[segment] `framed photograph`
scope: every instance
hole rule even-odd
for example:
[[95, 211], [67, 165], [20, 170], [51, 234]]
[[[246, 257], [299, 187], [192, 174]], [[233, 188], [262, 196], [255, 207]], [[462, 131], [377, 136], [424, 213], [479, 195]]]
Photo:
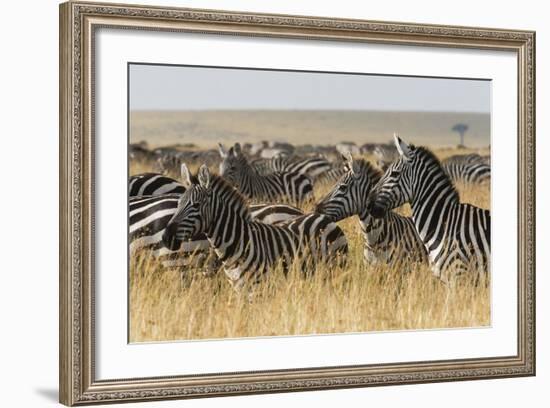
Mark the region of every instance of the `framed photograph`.
[[525, 376], [535, 375], [535, 32], [524, 31], [141, 6], [70, 2], [60, 5], [60, 401], [67, 405], [183, 398]]

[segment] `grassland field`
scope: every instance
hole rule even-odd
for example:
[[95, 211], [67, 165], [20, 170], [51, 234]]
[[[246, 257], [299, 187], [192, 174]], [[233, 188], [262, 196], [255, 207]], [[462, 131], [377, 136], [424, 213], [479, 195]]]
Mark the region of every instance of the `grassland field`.
[[[197, 269], [184, 270], [183, 277], [181, 269], [163, 269], [147, 249], [130, 258], [129, 281], [130, 342], [145, 342], [269, 336], [279, 336], [378, 331], [476, 327], [490, 325], [491, 308], [490, 283], [475, 285], [472, 280], [465, 279], [450, 287], [441, 283], [425, 265], [409, 265], [407, 269], [368, 265], [363, 258], [363, 241], [357, 216], [338, 223], [347, 236], [350, 250], [345, 268], [322, 266], [316, 269], [315, 276], [306, 278], [293, 268], [286, 278], [280, 270], [273, 270], [269, 277], [255, 290], [254, 302], [249, 302], [246, 294], [234, 292], [222, 272], [207, 278]], [[490, 208], [490, 186], [457, 185], [461, 200], [483, 208]], [[433, 147], [434, 152], [441, 159], [453, 154], [475, 152], [489, 155], [489, 148], [460, 149]], [[130, 162], [130, 175], [153, 170], [148, 163]], [[314, 190], [315, 198], [321, 199], [333, 186], [328, 183], [317, 183]], [[410, 215], [410, 209], [406, 206], [396, 210], [405, 215]], [[307, 212], [312, 210], [311, 205], [302, 209]]]

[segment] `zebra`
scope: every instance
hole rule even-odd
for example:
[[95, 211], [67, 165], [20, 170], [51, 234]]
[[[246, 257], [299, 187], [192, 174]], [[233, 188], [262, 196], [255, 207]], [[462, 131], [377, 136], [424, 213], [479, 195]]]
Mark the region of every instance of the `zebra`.
[[349, 153], [354, 155], [358, 155], [362, 152], [360, 152], [360, 148], [353, 142], [340, 142], [342, 143], [338, 143], [335, 147], [337, 152], [341, 154], [342, 155]]
[[491, 169], [489, 165], [481, 162], [464, 163], [454, 162], [445, 162], [441, 164], [443, 169], [454, 183], [459, 182], [474, 184], [490, 183], [491, 175]]
[[146, 141], [142, 141], [138, 143], [133, 143], [129, 144], [128, 149], [128, 156], [130, 160], [137, 161], [147, 161], [154, 160], [154, 153], [148, 149], [148, 145]]
[[169, 147], [167, 148], [160, 149], [155, 150], [157, 157], [156, 161], [154, 164], [154, 170], [163, 174], [178, 174], [182, 163], [206, 163], [209, 165], [217, 165], [219, 161], [218, 151], [213, 149], [203, 150], [191, 150], [181, 151]]
[[459, 164], [485, 164], [490, 165], [490, 155], [482, 156], [477, 153], [471, 153], [469, 154], [459, 154], [450, 156], [441, 161], [442, 164], [454, 163]]
[[269, 160], [261, 159], [252, 160], [251, 165], [257, 170], [259, 174], [264, 175], [277, 172], [282, 173], [298, 173], [308, 176], [312, 181], [325, 180], [337, 181], [344, 173], [342, 166], [338, 166], [322, 157], [291, 157], [283, 154], [274, 157]]
[[264, 140], [255, 143], [251, 145], [249, 144], [245, 144], [246, 151], [252, 156], [255, 156], [265, 158], [271, 158], [281, 154], [288, 155], [294, 154], [295, 148], [292, 144], [284, 142], [270, 141]]
[[287, 165], [289, 160], [288, 156], [284, 154], [280, 154], [270, 159], [264, 159], [262, 158], [251, 160], [250, 165], [261, 175], [266, 175], [272, 173], [285, 171]]
[[367, 263], [375, 265], [382, 264], [401, 264], [405, 261], [423, 263], [427, 262], [427, 255], [424, 246], [417, 233], [411, 218], [402, 216], [390, 210], [383, 218], [375, 219], [370, 215], [367, 206], [367, 199], [372, 189], [381, 178], [382, 173], [367, 161], [363, 159], [354, 160], [351, 155], [347, 153], [345, 163], [346, 173], [333, 188], [317, 205], [315, 211], [328, 216], [335, 222], [358, 214], [364, 241], [364, 258]]
[[398, 154], [394, 146], [390, 144], [378, 144], [374, 146], [372, 152], [377, 160], [377, 165], [382, 171], [386, 171], [389, 166], [398, 158]]
[[186, 181], [187, 191], [182, 195], [176, 212], [165, 229], [163, 240], [167, 247], [172, 248], [175, 243], [186, 240], [204, 232], [219, 258], [223, 263], [226, 276], [235, 289], [239, 290], [246, 286], [257, 283], [277, 265], [281, 264], [286, 272], [297, 255], [305, 255], [304, 262], [315, 265], [319, 262], [336, 262], [342, 260], [348, 249], [347, 241], [341, 229], [327, 217], [316, 213], [307, 214], [276, 225], [269, 225], [253, 220], [245, 197], [220, 176], [211, 175], [207, 166], [202, 165], [198, 173], [198, 183], [193, 183], [189, 174]]
[[220, 268], [215, 257], [210, 257], [208, 253], [210, 246], [205, 236], [197, 236], [183, 243], [177, 251], [168, 250], [162, 243], [162, 235], [167, 224], [175, 212], [181, 194], [167, 194], [163, 195], [135, 197], [129, 197], [129, 224], [128, 228], [129, 252], [130, 256], [134, 255], [141, 249], [146, 248], [152, 250], [153, 255], [164, 268], [187, 266], [204, 266], [207, 272], [211, 273]]
[[474, 273], [476, 279], [490, 271], [490, 232], [491, 224], [490, 211], [460, 202], [459, 195], [449, 177], [434, 154], [426, 148], [409, 145], [394, 134], [394, 138], [400, 157], [386, 171], [371, 193], [368, 206], [370, 213], [376, 218], [382, 217], [391, 210], [407, 202], [411, 205], [414, 224], [417, 232], [423, 242], [428, 254], [430, 264], [433, 274], [448, 284], [456, 274], [470, 271]]
[[129, 197], [154, 196], [174, 193], [177, 194], [182, 194], [186, 189], [176, 180], [170, 177], [157, 173], [143, 173], [136, 175], [130, 177], [128, 186], [129, 190]]
[[240, 191], [246, 197], [252, 200], [271, 201], [276, 201], [285, 198], [294, 203], [300, 203], [312, 200], [313, 196], [313, 186], [311, 180], [305, 175], [294, 172], [274, 173], [262, 175], [251, 166], [247, 159], [241, 151], [240, 144], [237, 143], [227, 151], [219, 143], [219, 151], [222, 161], [220, 164], [220, 174]]
[[[177, 248], [169, 249], [163, 245], [162, 238], [166, 226], [176, 211], [181, 194], [167, 194], [156, 196], [132, 197], [129, 200], [129, 252], [131, 256], [144, 247], [153, 251], [153, 255], [159, 260], [162, 266], [166, 268], [191, 265], [204, 266], [207, 273], [211, 273], [219, 269], [220, 265], [215, 255], [209, 253], [210, 245], [205, 235], [198, 235], [187, 241], [180, 243]], [[256, 204], [250, 206], [251, 218], [257, 221], [270, 224], [274, 224], [303, 215], [301, 210], [293, 206], [281, 204]]]

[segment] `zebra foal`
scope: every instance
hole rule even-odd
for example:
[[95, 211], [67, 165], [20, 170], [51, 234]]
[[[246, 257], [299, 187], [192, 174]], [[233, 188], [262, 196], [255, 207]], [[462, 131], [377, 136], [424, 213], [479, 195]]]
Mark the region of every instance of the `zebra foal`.
[[159, 173], [144, 173], [136, 175], [130, 177], [128, 185], [129, 191], [128, 193], [129, 197], [137, 197], [170, 194], [174, 193], [179, 194], [183, 193], [186, 189], [177, 180]]

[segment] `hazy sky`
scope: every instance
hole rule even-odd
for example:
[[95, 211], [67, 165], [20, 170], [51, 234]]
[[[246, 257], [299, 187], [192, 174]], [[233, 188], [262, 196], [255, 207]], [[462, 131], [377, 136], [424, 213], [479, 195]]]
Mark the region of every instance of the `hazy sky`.
[[143, 65], [131, 64], [130, 69], [130, 110], [163, 110], [284, 109], [319, 110], [372, 110], [417, 111], [479, 112], [490, 113], [490, 82], [485, 80], [468, 80], [320, 73], [194, 67]]

